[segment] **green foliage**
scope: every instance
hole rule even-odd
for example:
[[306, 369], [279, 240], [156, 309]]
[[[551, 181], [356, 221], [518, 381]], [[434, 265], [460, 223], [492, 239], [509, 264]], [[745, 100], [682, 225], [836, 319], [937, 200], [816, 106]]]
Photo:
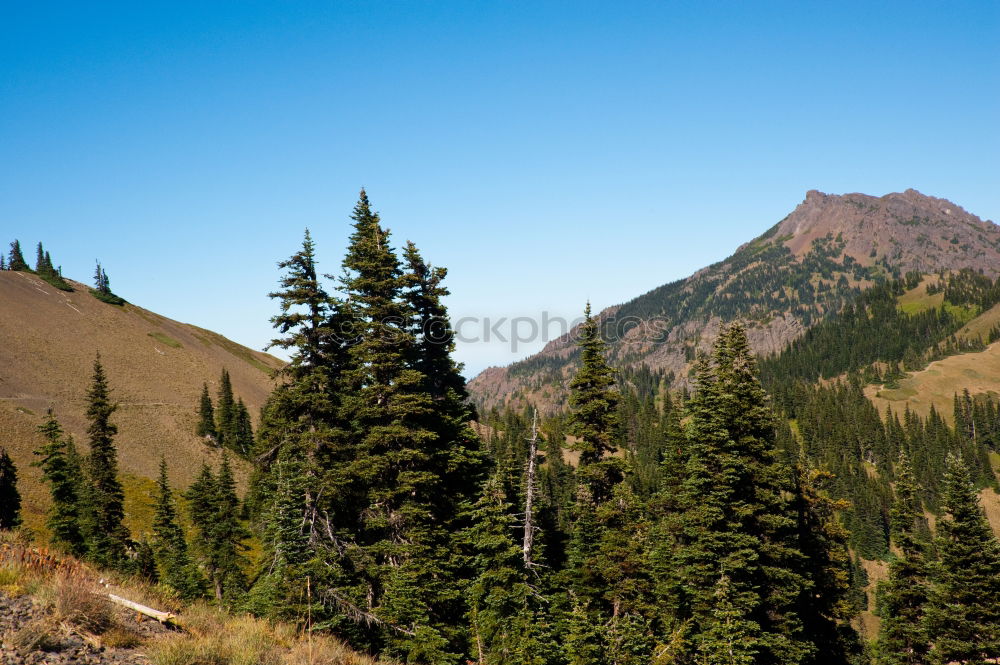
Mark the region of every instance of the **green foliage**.
[[199, 402], [198, 417], [198, 421], [195, 432], [197, 436], [209, 438], [215, 441], [219, 440], [216, 428], [213, 403], [209, 394], [207, 383], [204, 383]]
[[35, 271], [38, 276], [51, 285], [58, 289], [69, 292], [75, 291], [63, 278], [60, 271], [52, 263], [51, 257], [48, 252], [44, 250], [41, 242], [39, 242], [37, 248], [36, 266]]
[[91, 295], [103, 302], [118, 306], [123, 306], [127, 302], [112, 292], [110, 288], [110, 281], [108, 276], [98, 261], [97, 263], [94, 278], [95, 288], [90, 290]]
[[591, 315], [589, 302], [585, 310], [585, 321], [580, 327], [580, 338], [578, 344], [581, 351], [581, 366], [569, 385], [570, 391], [569, 402], [570, 408], [569, 433], [577, 439], [568, 445], [568, 449], [580, 452], [577, 476], [587, 485], [594, 500], [600, 502], [608, 498], [612, 487], [623, 478], [623, 466], [620, 459], [611, 457], [617, 450], [612, 441], [617, 421], [618, 395], [612, 389], [615, 375], [604, 357], [605, 345], [600, 336], [598, 323]]
[[172, 348], [182, 348], [183, 345], [178, 341], [159, 331], [147, 333], [150, 337]]
[[159, 579], [168, 586], [176, 590], [182, 598], [190, 600], [204, 595], [204, 581], [189, 554], [185, 535], [179, 523], [177, 511], [167, 473], [167, 465], [165, 459], [161, 459], [154, 518], [152, 550]]
[[90, 454], [87, 460], [88, 496], [89, 513], [87, 517], [87, 539], [90, 557], [97, 563], [111, 567], [125, 567], [127, 563], [127, 552], [130, 536], [124, 524], [124, 492], [118, 476], [117, 450], [114, 444], [117, 428], [111, 421], [111, 417], [118, 406], [110, 400], [110, 390], [99, 353], [94, 362], [92, 384], [87, 394], [88, 406], [86, 414], [90, 423], [87, 430], [90, 444]]
[[18, 527], [21, 523], [21, 497], [17, 487], [17, 481], [18, 475], [16, 466], [4, 448], [0, 447], [0, 530], [9, 530]]
[[224, 367], [220, 379], [220, 385], [216, 406], [214, 406], [208, 392], [207, 384], [203, 385], [198, 408], [199, 418], [196, 427], [196, 434], [232, 451], [244, 459], [250, 456], [254, 447], [254, 434], [250, 414], [242, 398], [235, 398], [229, 373]]
[[[699, 654], [714, 654], [728, 638], [741, 639], [741, 660], [755, 654], [758, 662], [804, 662], [817, 648], [803, 632], [802, 619], [795, 604], [810, 582], [803, 573], [804, 557], [796, 537], [798, 520], [789, 497], [795, 496], [791, 470], [778, 460], [773, 423], [764, 392], [755, 376], [756, 367], [742, 328], [734, 325], [720, 333], [712, 358], [699, 362], [698, 389], [689, 403], [690, 421], [688, 431], [690, 454], [680, 492], [676, 541], [666, 579], [660, 580], [661, 593], [668, 595], [677, 609], [675, 619], [684, 623], [690, 659]], [[720, 616], [719, 583], [724, 576], [724, 611]]]
[[223, 455], [218, 473], [214, 474], [208, 466], [204, 465], [195, 481], [187, 491], [191, 520], [197, 530], [196, 549], [200, 560], [206, 571], [217, 601], [232, 605], [240, 602], [247, 585], [244, 570], [247, 563], [243, 554], [246, 548], [243, 542], [250, 535], [239, 521], [239, 504], [232, 469], [227, 456]]
[[221, 374], [215, 412], [216, 420], [215, 428], [219, 445], [232, 448], [236, 442], [236, 404], [232, 387], [230, 375], [224, 367]]
[[[281, 336], [272, 343], [290, 351], [291, 360], [263, 411], [255, 447], [257, 463], [249, 499], [265, 548], [265, 563], [247, 603], [263, 614], [296, 612], [303, 577], [310, 580], [322, 602], [313, 617], [358, 646], [396, 657], [429, 663], [452, 663], [468, 649], [467, 606], [459, 581], [473, 575], [471, 560], [461, 544], [483, 474], [485, 460], [469, 423], [472, 415], [459, 366], [449, 356], [455, 345], [443, 303], [445, 270], [428, 265], [410, 243], [402, 261], [390, 245], [389, 237], [363, 191], [353, 214], [354, 228], [338, 285], [339, 297], [330, 296], [320, 282], [312, 240], [307, 233], [300, 251], [282, 263], [281, 289], [270, 295], [280, 301], [280, 313], [271, 320]], [[287, 569], [287, 581], [273, 571]]]
[[892, 509], [892, 521], [893, 535], [900, 554], [890, 563], [888, 580], [881, 586], [879, 610], [883, 620], [878, 643], [881, 662], [891, 665], [913, 665], [927, 662], [930, 639], [926, 623], [929, 588], [929, 572], [924, 543], [919, 538], [923, 525], [923, 515], [909, 459], [903, 452], [899, 463], [896, 485], [896, 496]]
[[968, 470], [959, 457], [952, 455], [947, 460], [944, 496], [946, 515], [940, 522], [936, 544], [940, 559], [935, 568], [927, 622], [932, 641], [931, 655], [935, 662], [983, 663], [1000, 657], [1000, 605], [996, 602], [1000, 595], [1000, 546], [983, 513]]
[[473, 523], [465, 535], [467, 547], [473, 552], [475, 576], [466, 592], [469, 607], [468, 615], [477, 662], [487, 665], [541, 665], [552, 662], [551, 635], [547, 634], [548, 621], [543, 612], [539, 595], [530, 584], [530, 572], [525, 570], [521, 550], [511, 537], [516, 526], [511, 505], [507, 502], [502, 483], [495, 475], [487, 483], [472, 513]]
[[[981, 342], [954, 339], [953, 335], [966, 323], [969, 317], [966, 309], [947, 304], [914, 314], [908, 314], [897, 306], [897, 299], [905, 286], [899, 282], [891, 282], [875, 286], [861, 294], [840, 310], [808, 329], [803, 336], [790, 343], [785, 350], [761, 361], [761, 374], [765, 385], [773, 390], [780, 384], [799, 379], [807, 381], [834, 378], [846, 372], [858, 371], [878, 362], [893, 364], [900, 363], [908, 370], [920, 369], [929, 360], [948, 354], [981, 349]], [[982, 306], [991, 306], [1000, 299], [1000, 289], [993, 289], [982, 299]]]
[[15, 239], [10, 245], [10, 250], [6, 266], [6, 270], [28, 272], [32, 272], [24, 259], [22, 251], [18, 240]]
[[70, 437], [64, 437], [63, 431], [53, 412], [49, 409], [46, 422], [38, 427], [39, 431], [47, 442], [33, 452], [39, 458], [33, 464], [41, 468], [43, 481], [49, 485], [52, 503], [49, 509], [47, 525], [51, 534], [51, 542], [76, 556], [82, 556], [88, 551], [82, 524], [83, 518], [90, 511], [83, 505], [85, 480], [80, 458]]

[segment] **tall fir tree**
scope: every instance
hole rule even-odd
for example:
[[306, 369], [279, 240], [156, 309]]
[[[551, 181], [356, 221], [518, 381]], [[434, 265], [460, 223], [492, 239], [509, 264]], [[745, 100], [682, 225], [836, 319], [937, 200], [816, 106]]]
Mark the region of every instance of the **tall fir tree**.
[[591, 304], [587, 303], [584, 322], [580, 325], [580, 337], [578, 344], [581, 351], [581, 366], [571, 381], [569, 398], [570, 414], [568, 432], [577, 439], [568, 445], [569, 449], [579, 452], [578, 479], [588, 484], [591, 495], [596, 502], [600, 503], [609, 497], [613, 486], [622, 479], [624, 472], [623, 462], [618, 458], [610, 456], [617, 451], [613, 438], [617, 422], [618, 395], [612, 388], [615, 382], [614, 373], [605, 358], [605, 344], [601, 336], [599, 322], [591, 316]]
[[231, 447], [235, 444], [236, 434], [236, 405], [230, 376], [228, 370], [223, 368], [220, 378], [220, 382], [215, 411], [216, 421], [215, 428], [219, 445], [225, 447]]
[[978, 664], [996, 661], [1000, 654], [1000, 545], [983, 512], [967, 466], [958, 456], [952, 454], [947, 457], [943, 496], [946, 515], [938, 523], [937, 549], [939, 557], [934, 576], [927, 621], [932, 640], [931, 657], [936, 663], [963, 663]]
[[43, 481], [49, 485], [51, 501], [46, 524], [50, 532], [51, 542], [78, 557], [86, 554], [87, 546], [82, 525], [87, 511], [84, 505], [84, 476], [79, 457], [71, 437], [65, 437], [61, 426], [50, 408], [47, 414], [46, 422], [39, 426], [39, 432], [45, 439], [45, 443], [33, 452], [39, 458], [33, 464], [41, 468]]
[[92, 518], [91, 531], [88, 535], [89, 554], [98, 564], [121, 568], [127, 564], [127, 553], [130, 537], [124, 522], [124, 492], [118, 476], [117, 450], [113, 442], [118, 429], [110, 420], [118, 405], [111, 401], [108, 381], [98, 354], [94, 361], [92, 382], [87, 394], [88, 406], [86, 414], [89, 421], [88, 431], [90, 450], [87, 467], [89, 483], [89, 499]]
[[49, 252], [44, 250], [41, 242], [39, 242], [37, 247], [36, 266], [35, 271], [38, 276], [51, 285], [61, 290], [70, 292], [74, 290], [62, 277], [61, 272], [53, 265]]
[[925, 543], [919, 539], [923, 514], [909, 457], [903, 452], [897, 465], [895, 495], [891, 515], [892, 535], [899, 554], [890, 562], [888, 578], [881, 588], [880, 613], [882, 620], [878, 643], [880, 660], [888, 665], [918, 665], [927, 662], [931, 640], [926, 623], [930, 582]]
[[[703, 653], [714, 653], [719, 634], [729, 631], [720, 622], [739, 627], [745, 656], [752, 653], [754, 663], [798, 663], [808, 661], [816, 649], [805, 634], [795, 606], [809, 584], [802, 573], [803, 559], [796, 537], [797, 524], [790, 500], [794, 490], [791, 470], [777, 460], [773, 422], [766, 396], [756, 377], [756, 365], [743, 328], [734, 324], [720, 332], [711, 359], [701, 359], [697, 367], [698, 390], [689, 401], [688, 435], [690, 452], [679, 499], [678, 531], [673, 544], [673, 565], [669, 567], [665, 602], [674, 607], [674, 619], [683, 626], [682, 660], [693, 662]], [[726, 612], [717, 613], [719, 584], [726, 577]]]
[[[263, 409], [254, 443], [255, 468], [247, 501], [255, 517], [255, 527], [264, 545], [263, 566], [250, 593], [250, 602], [267, 614], [283, 617], [294, 613], [299, 606], [300, 584], [307, 576], [311, 559], [327, 561], [326, 570], [339, 569], [341, 546], [348, 536], [341, 520], [343, 504], [349, 501], [344, 488], [350, 485], [350, 479], [336, 473], [335, 463], [343, 464], [348, 448], [335, 421], [336, 383], [340, 366], [341, 347], [354, 335], [340, 313], [342, 308], [321, 284], [313, 239], [306, 229], [300, 250], [278, 264], [283, 271], [279, 289], [268, 296], [279, 301], [280, 312], [270, 319], [278, 334], [268, 345], [289, 351], [290, 361], [277, 375], [277, 384]], [[336, 584], [330, 580], [320, 580], [320, 584]], [[340, 581], [337, 572], [330, 576]]]
[[36, 261], [35, 272], [39, 274], [47, 274], [53, 272], [54, 270], [50, 263], [46, 262], [47, 254], [43, 247], [42, 242], [38, 242], [36, 250]]
[[451, 536], [446, 527], [451, 517], [435, 514], [434, 507], [447, 489], [442, 484], [439, 452], [445, 444], [428, 425], [434, 407], [424, 374], [413, 366], [418, 345], [410, 327], [411, 311], [402, 297], [405, 284], [399, 259], [389, 245], [389, 237], [363, 190], [353, 213], [354, 229], [344, 262], [343, 290], [356, 326], [356, 339], [348, 349], [348, 368], [343, 377], [341, 419], [350, 424], [355, 453], [344, 469], [360, 500], [353, 506], [354, 516], [344, 516], [360, 525], [353, 564], [364, 580], [353, 588], [363, 594], [352, 599], [357, 606], [368, 605], [379, 622], [387, 627], [374, 636], [389, 656], [437, 664], [454, 662], [461, 649], [462, 633], [455, 620], [458, 593], [451, 564]]
[[29, 267], [24, 258], [19, 241], [15, 239], [10, 245], [10, 251], [7, 263], [7, 269], [13, 271], [31, 272]]
[[176, 590], [181, 597], [188, 600], [200, 597], [204, 594], [204, 582], [189, 554], [184, 532], [180, 525], [175, 502], [169, 483], [167, 464], [165, 458], [161, 458], [153, 520], [153, 540], [151, 546], [156, 565], [159, 571], [159, 580]]
[[209, 438], [213, 440], [217, 440], [217, 434], [215, 420], [215, 412], [208, 388], [207, 383], [203, 383], [203, 389], [199, 400], [198, 421], [196, 428], [196, 436]]
[[215, 484], [215, 522], [211, 531], [213, 543], [213, 558], [222, 583], [222, 597], [232, 604], [246, 588], [246, 580], [244, 569], [247, 563], [245, 553], [247, 548], [244, 542], [250, 535], [240, 521], [240, 502], [236, 489], [236, 482], [228, 456], [224, 452]]
[[21, 525], [21, 497], [17, 485], [18, 475], [16, 466], [4, 447], [0, 447], [0, 530], [11, 530]]
[[232, 450], [242, 457], [245, 458], [249, 456], [254, 446], [254, 437], [251, 418], [248, 410], [242, 398], [238, 398], [235, 408], [235, 412], [233, 428], [233, 441]]

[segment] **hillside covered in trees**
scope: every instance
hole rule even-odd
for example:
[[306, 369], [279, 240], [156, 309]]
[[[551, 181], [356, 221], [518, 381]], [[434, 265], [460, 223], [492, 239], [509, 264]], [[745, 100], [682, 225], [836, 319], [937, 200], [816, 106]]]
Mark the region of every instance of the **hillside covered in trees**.
[[[324, 277], [308, 230], [300, 249], [279, 264], [274, 343], [292, 359], [278, 373], [255, 426], [225, 369], [212, 392], [205, 381], [190, 400], [191, 432], [218, 455], [179, 486], [169, 474], [176, 458], [161, 455], [144, 526], [129, 518], [116, 442], [129, 428], [116, 397], [117, 373], [92, 357], [83, 394], [85, 437], [68, 435], [56, 410], [35, 421], [41, 442], [31, 455], [51, 498], [40, 538], [93, 564], [150, 583], [184, 601], [199, 601], [340, 640], [378, 658], [427, 664], [569, 665], [989, 662], [1000, 657], [1000, 545], [982, 505], [998, 486], [993, 461], [1000, 450], [1000, 402], [994, 394], [955, 393], [949, 413], [880, 412], [864, 394], [868, 382], [890, 383], [931, 358], [967, 350], [955, 332], [997, 301], [995, 281], [972, 270], [939, 275], [930, 286], [919, 272], [877, 281], [780, 352], [758, 360], [744, 324], [723, 324], [709, 350], [695, 355], [688, 381], [677, 391], [669, 373], [643, 366], [615, 369], [614, 338], [588, 307], [574, 342], [579, 362], [567, 385], [567, 408], [552, 416], [535, 408], [474, 411], [453, 354], [454, 340], [444, 303], [446, 270], [428, 263], [412, 242], [399, 251], [362, 190], [339, 278]], [[0, 452], [0, 529], [19, 528], [23, 464]], [[918, 287], [945, 294], [941, 305], [897, 309], [897, 298]], [[902, 335], [878, 346], [865, 343], [895, 325]], [[246, 492], [241, 492], [233, 464], [251, 467]]]

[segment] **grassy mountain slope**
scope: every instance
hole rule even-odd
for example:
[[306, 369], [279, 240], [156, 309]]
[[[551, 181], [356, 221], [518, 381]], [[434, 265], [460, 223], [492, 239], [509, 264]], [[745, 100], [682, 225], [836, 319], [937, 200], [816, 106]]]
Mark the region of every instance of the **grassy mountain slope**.
[[119, 407], [113, 419], [120, 429], [117, 439], [122, 472], [129, 478], [155, 478], [160, 457], [166, 455], [174, 482], [187, 485], [203, 460], [215, 461], [219, 455], [194, 434], [197, 400], [204, 381], [214, 394], [223, 367], [230, 372], [234, 390], [255, 416], [272, 388], [271, 372], [283, 364], [278, 359], [237, 344], [213, 332], [176, 322], [134, 305], [114, 306], [96, 300], [82, 284], [74, 283], [74, 293], [59, 291], [32, 274], [4, 271], [0, 273], [0, 419], [0, 446], [8, 448], [20, 470], [26, 520], [31, 527], [41, 524], [47, 496], [38, 482], [38, 470], [29, 466], [34, 448], [41, 442], [35, 429], [52, 407], [66, 430], [74, 434], [79, 444], [86, 440], [85, 399], [95, 355], [99, 350]]
[[[813, 325], [880, 280], [914, 271], [925, 273], [970, 268], [995, 277], [1000, 266], [1000, 227], [970, 214], [951, 202], [909, 190], [876, 198], [861, 194], [829, 195], [811, 190], [791, 214], [759, 237], [737, 249], [731, 257], [703, 269], [688, 278], [664, 285], [602, 313], [611, 361], [620, 368], [646, 367], [671, 376], [675, 386], [685, 383], [695, 354], [709, 349], [723, 321], [740, 320], [746, 324], [752, 346], [759, 354], [779, 351]], [[470, 392], [483, 408], [531, 401], [551, 412], [564, 404], [566, 384], [575, 367], [577, 355], [573, 332], [548, 344], [539, 354], [504, 368], [489, 368], [470, 382]]]
[[911, 373], [905, 378], [898, 380], [899, 388], [892, 389], [869, 386], [865, 392], [883, 413], [888, 406], [900, 413], [907, 408], [925, 417], [932, 406], [950, 422], [954, 395], [967, 389], [971, 394], [988, 393], [1000, 396], [1000, 341], [990, 345], [985, 351], [952, 356], [930, 363], [925, 369]]

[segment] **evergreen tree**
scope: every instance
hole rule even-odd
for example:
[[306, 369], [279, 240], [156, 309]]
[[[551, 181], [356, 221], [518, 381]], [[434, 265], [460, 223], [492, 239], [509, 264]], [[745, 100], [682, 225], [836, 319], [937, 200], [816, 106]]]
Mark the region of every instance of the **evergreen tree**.
[[757, 662], [759, 626], [748, 618], [737, 602], [728, 576], [723, 573], [716, 584], [714, 594], [714, 603], [699, 639], [694, 661], [700, 665], [752, 665]]
[[20, 245], [18, 240], [15, 240], [11, 243], [9, 257], [7, 263], [7, 269], [13, 271], [32, 272], [24, 259]]
[[108, 295], [111, 293], [109, 280], [106, 274], [98, 260], [96, 265], [95, 274], [94, 276], [95, 290], [101, 294]]
[[793, 507], [797, 520], [797, 545], [803, 555], [799, 572], [805, 580], [797, 611], [803, 625], [803, 634], [816, 646], [813, 663], [842, 663], [857, 662], [863, 655], [864, 649], [859, 637], [851, 625], [861, 609], [853, 600], [855, 582], [851, 556], [848, 545], [849, 534], [837, 516], [849, 508], [847, 501], [833, 500], [822, 486], [835, 479], [832, 473], [809, 468], [805, 460], [800, 457], [793, 497]]
[[540, 612], [538, 595], [529, 584], [529, 572], [524, 568], [521, 550], [512, 537], [516, 525], [499, 478], [494, 476], [487, 483], [473, 511], [473, 525], [467, 532], [468, 544], [474, 552], [476, 575], [468, 589], [470, 622], [476, 662], [485, 665], [541, 665], [552, 662], [551, 635], [546, 634], [547, 622]]
[[[253, 451], [258, 464], [252, 478], [248, 502], [255, 516], [255, 525], [264, 545], [263, 566], [251, 592], [249, 601], [256, 611], [278, 617], [293, 616], [301, 604], [301, 592], [311, 559], [323, 559], [329, 577], [316, 581], [325, 590], [342, 583], [338, 573], [345, 542], [349, 542], [349, 531], [343, 517], [353, 479], [337, 472], [350, 451], [336, 422], [336, 383], [340, 372], [342, 348], [354, 335], [349, 322], [340, 316], [340, 304], [326, 292], [319, 280], [314, 244], [307, 229], [300, 250], [277, 265], [284, 270], [279, 290], [268, 294], [279, 301], [280, 313], [270, 319], [279, 335], [269, 344], [289, 351], [291, 361], [279, 372], [277, 385], [262, 411]], [[326, 621], [337, 621], [325, 614]]]
[[562, 583], [558, 586], [565, 588], [568, 604], [561, 622], [566, 660], [572, 665], [597, 665], [606, 661], [604, 622], [600, 604], [600, 589], [594, 564], [596, 559], [598, 526], [595, 503], [588, 484], [580, 483], [577, 487], [577, 493], [573, 508], [573, 521], [569, 541], [567, 545], [566, 567], [562, 573]]
[[214, 474], [206, 463], [186, 494], [193, 523], [198, 531], [198, 549], [216, 598], [220, 602], [233, 603], [245, 588], [243, 541], [248, 535], [239, 521], [239, 502], [235, 489], [235, 482], [228, 458], [224, 453], [218, 474]]
[[36, 255], [36, 261], [35, 272], [40, 275], [45, 276], [51, 276], [57, 274], [54, 267], [51, 263], [51, 259], [48, 253], [44, 250], [41, 242], [39, 242], [37, 246]]
[[0, 447], [0, 531], [13, 529], [21, 525], [21, 497], [17, 487], [17, 468], [4, 448]]
[[569, 403], [570, 407], [569, 433], [578, 439], [568, 447], [580, 453], [577, 471], [580, 480], [588, 484], [594, 500], [600, 503], [610, 495], [611, 488], [623, 478], [623, 464], [619, 458], [609, 456], [617, 451], [612, 438], [617, 422], [618, 394], [611, 389], [614, 384], [614, 372], [607, 363], [604, 355], [605, 345], [600, 335], [598, 322], [591, 315], [590, 303], [585, 308], [585, 319], [580, 328], [581, 367], [570, 383]]
[[94, 362], [93, 379], [87, 395], [88, 400], [87, 417], [90, 422], [88, 429], [90, 452], [88, 461], [89, 499], [92, 512], [92, 532], [88, 534], [90, 555], [98, 564], [119, 567], [125, 565], [129, 539], [129, 534], [124, 524], [124, 492], [118, 477], [117, 451], [113, 441], [118, 428], [111, 422], [111, 417], [118, 406], [110, 400], [110, 390], [105, 373], [98, 354]]
[[611, 498], [596, 510], [596, 546], [592, 560], [588, 562], [594, 585], [599, 592], [598, 603], [599, 613], [604, 619], [604, 651], [609, 662], [621, 665], [645, 665], [652, 660], [654, 645], [652, 624], [656, 609], [652, 601], [652, 580], [650, 574], [650, 523], [646, 516], [646, 507], [628, 483], [620, 483], [615, 487]]
[[73, 288], [62, 278], [61, 272], [54, 267], [49, 253], [43, 249], [42, 243], [40, 241], [37, 248], [36, 267], [35, 271], [44, 281], [61, 290], [73, 292]]
[[229, 373], [224, 367], [220, 379], [220, 385], [215, 409], [216, 421], [215, 430], [217, 434], [219, 445], [232, 448], [236, 439], [236, 405]]
[[7, 270], [6, 259], [6, 258], [1, 252], [0, 255], [0, 271], [4, 271]]
[[45, 423], [39, 426], [39, 431], [47, 442], [33, 452], [39, 459], [32, 463], [42, 469], [42, 480], [48, 484], [52, 501], [46, 524], [51, 534], [51, 542], [65, 549], [75, 556], [83, 556], [87, 550], [82, 524], [86, 510], [82, 503], [84, 477], [79, 458], [71, 437], [64, 438], [62, 429], [50, 408]]
[[103, 302], [115, 305], [124, 305], [126, 301], [112, 292], [110, 288], [110, 279], [98, 260], [96, 264], [94, 279], [95, 288], [91, 289], [90, 293]]
[[1000, 657], [1000, 545], [981, 508], [967, 467], [958, 456], [948, 455], [944, 485], [944, 502], [947, 514], [938, 524], [937, 550], [940, 558], [935, 572], [927, 620], [932, 642], [931, 656], [936, 663], [989, 663]]
[[755, 376], [756, 366], [743, 329], [735, 324], [720, 332], [711, 360], [702, 358], [697, 367], [698, 390], [690, 400], [688, 433], [690, 454], [680, 494], [677, 533], [669, 576], [659, 584], [664, 600], [675, 607], [674, 619], [684, 627], [686, 659], [696, 659], [698, 653], [714, 653], [718, 635], [717, 594], [721, 577], [727, 578], [725, 621], [738, 627], [743, 638], [743, 655], [754, 654], [754, 662], [798, 663], [807, 660], [816, 648], [803, 633], [796, 605], [809, 583], [802, 574], [803, 558], [796, 539], [797, 523], [789, 499], [794, 490], [791, 471], [777, 460], [773, 425], [765, 394]]
[[151, 545], [144, 535], [143, 538], [135, 544], [135, 571], [138, 576], [145, 581], [151, 584], [155, 584], [159, 582], [159, 575], [152, 545]]
[[926, 618], [929, 589], [928, 568], [924, 544], [918, 537], [923, 515], [909, 458], [904, 451], [901, 455], [897, 471], [895, 491], [896, 495], [891, 514], [894, 542], [900, 554], [890, 562], [888, 579], [882, 587], [880, 609], [882, 623], [879, 638], [879, 649], [882, 661], [890, 665], [915, 665], [927, 662], [931, 639], [927, 629]]
[[[228, 457], [224, 452], [216, 479], [215, 490], [215, 521], [211, 531], [214, 567], [218, 572], [218, 580], [221, 580], [222, 596], [230, 602], [246, 589], [246, 581], [243, 569], [246, 564], [244, 553], [246, 549], [243, 541], [250, 536], [239, 520], [240, 503], [236, 490], [236, 483]], [[217, 582], [217, 596], [219, 586]]]
[[196, 435], [212, 439], [217, 440], [217, 434], [215, 422], [214, 408], [209, 393], [207, 383], [203, 383], [203, 389], [200, 397], [199, 408], [199, 419], [196, 428]]
[[203, 581], [196, 567], [190, 557], [184, 533], [179, 523], [175, 504], [169, 482], [165, 458], [161, 458], [153, 523], [153, 533], [152, 552], [160, 572], [159, 577], [164, 583], [173, 588], [185, 599], [192, 599], [204, 595]]
[[276, 483], [263, 512], [269, 517], [261, 526], [261, 538], [268, 557], [248, 594], [247, 607], [254, 613], [280, 620], [299, 620], [305, 613], [302, 590], [310, 571], [309, 565], [310, 559], [309, 540], [304, 523], [307, 480], [303, 460], [295, 458], [287, 448], [271, 468]]
[[419, 346], [409, 327], [412, 312], [403, 299], [404, 281], [399, 260], [389, 245], [389, 237], [363, 190], [352, 217], [355, 223], [344, 265], [342, 283], [348, 307], [356, 324], [356, 340], [347, 348], [348, 368], [343, 377], [341, 420], [350, 423], [355, 455], [343, 469], [343, 477], [353, 479], [353, 494], [360, 499], [344, 518], [361, 525], [356, 537], [360, 548], [352, 562], [364, 581], [355, 590], [372, 589], [375, 598], [354, 597], [351, 601], [359, 607], [367, 602], [380, 623], [390, 627], [375, 638], [384, 642], [386, 656], [446, 664], [455, 660], [462, 636], [453, 616], [458, 598], [450, 552], [452, 538], [446, 527], [454, 517], [436, 514], [434, 508], [450, 488], [442, 487], [442, 450], [449, 442], [440, 441], [428, 424], [434, 408], [432, 396], [425, 390], [426, 377], [412, 365]]
[[251, 418], [248, 410], [242, 398], [238, 398], [235, 408], [235, 413], [233, 431], [234, 438], [232, 449], [241, 456], [245, 458], [249, 456], [254, 446], [254, 439]]

